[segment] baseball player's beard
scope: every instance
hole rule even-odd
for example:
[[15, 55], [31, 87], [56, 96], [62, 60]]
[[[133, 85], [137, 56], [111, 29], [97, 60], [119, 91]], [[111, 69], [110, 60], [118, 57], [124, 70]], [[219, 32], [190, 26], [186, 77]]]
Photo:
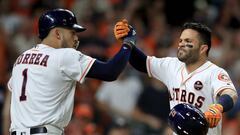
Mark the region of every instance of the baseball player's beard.
[[78, 48], [80, 41], [76, 40], [78, 41], [75, 41], [75, 43], [74, 48], [77, 49], [78, 49]]
[[63, 39], [61, 47], [64, 48], [72, 48], [77, 49], [79, 45], [79, 41], [74, 41], [74, 44], [73, 45], [69, 45], [69, 41], [68, 43], [65, 39], [64, 41]]
[[188, 51], [179, 49], [177, 53], [177, 56], [179, 60], [183, 62], [187, 65], [196, 63], [198, 61], [199, 57], [199, 55], [198, 50], [190, 50]]
[[62, 43], [61, 47], [64, 48], [69, 48], [68, 42], [65, 40], [63, 40]]

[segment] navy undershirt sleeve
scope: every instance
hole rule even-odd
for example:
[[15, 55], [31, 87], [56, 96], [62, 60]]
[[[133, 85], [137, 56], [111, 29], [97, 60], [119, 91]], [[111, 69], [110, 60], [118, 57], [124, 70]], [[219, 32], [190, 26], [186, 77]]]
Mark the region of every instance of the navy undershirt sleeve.
[[87, 77], [98, 79], [105, 81], [112, 81], [116, 80], [120, 73], [122, 72], [126, 65], [129, 59], [131, 52], [131, 47], [127, 45], [123, 45], [119, 52], [111, 59], [106, 62], [101, 61], [96, 59], [86, 76]]
[[146, 64], [147, 56], [140, 50], [134, 46], [132, 49], [132, 51], [129, 59], [129, 63], [137, 70], [141, 72], [147, 73], [147, 69]]
[[232, 109], [234, 105], [233, 99], [231, 98], [232, 97], [226, 94], [223, 95], [221, 95], [218, 100], [218, 103], [222, 105], [223, 107], [223, 112], [226, 112]]

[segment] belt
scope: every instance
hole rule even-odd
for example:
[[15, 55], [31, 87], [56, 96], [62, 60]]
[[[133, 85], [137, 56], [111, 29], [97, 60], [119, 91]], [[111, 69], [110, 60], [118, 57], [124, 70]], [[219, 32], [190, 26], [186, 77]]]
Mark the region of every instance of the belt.
[[[32, 127], [34, 128], [30, 128], [30, 134], [34, 134], [43, 133], [47, 133], [47, 128], [45, 127]], [[11, 132], [11, 135], [17, 135], [17, 133], [18, 132], [15, 131]]]

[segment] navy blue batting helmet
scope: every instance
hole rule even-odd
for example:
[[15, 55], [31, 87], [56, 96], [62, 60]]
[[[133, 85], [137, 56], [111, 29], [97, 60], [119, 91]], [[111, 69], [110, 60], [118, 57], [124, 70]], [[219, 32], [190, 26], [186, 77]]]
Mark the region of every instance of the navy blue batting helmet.
[[55, 27], [64, 27], [73, 29], [77, 32], [81, 32], [87, 29], [77, 24], [77, 21], [75, 15], [70, 10], [64, 9], [52, 9], [54, 10], [50, 10], [42, 14], [40, 18], [39, 17], [38, 27], [39, 33], [39, 37], [40, 39], [44, 39], [48, 34], [51, 29]]
[[169, 114], [168, 123], [172, 130], [179, 135], [206, 135], [208, 131], [208, 127], [209, 128], [207, 120], [205, 118], [203, 113], [197, 108], [192, 105], [184, 103], [180, 104], [179, 104], [172, 108]]

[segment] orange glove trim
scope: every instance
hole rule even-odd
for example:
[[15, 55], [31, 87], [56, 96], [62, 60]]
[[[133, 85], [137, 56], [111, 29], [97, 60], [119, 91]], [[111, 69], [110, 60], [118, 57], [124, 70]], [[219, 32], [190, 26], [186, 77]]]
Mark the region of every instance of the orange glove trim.
[[207, 120], [209, 124], [209, 127], [212, 128], [216, 127], [220, 120], [221, 120], [222, 116], [223, 109], [222, 105], [218, 104], [214, 104], [210, 105], [208, 110], [204, 113], [205, 117]]

